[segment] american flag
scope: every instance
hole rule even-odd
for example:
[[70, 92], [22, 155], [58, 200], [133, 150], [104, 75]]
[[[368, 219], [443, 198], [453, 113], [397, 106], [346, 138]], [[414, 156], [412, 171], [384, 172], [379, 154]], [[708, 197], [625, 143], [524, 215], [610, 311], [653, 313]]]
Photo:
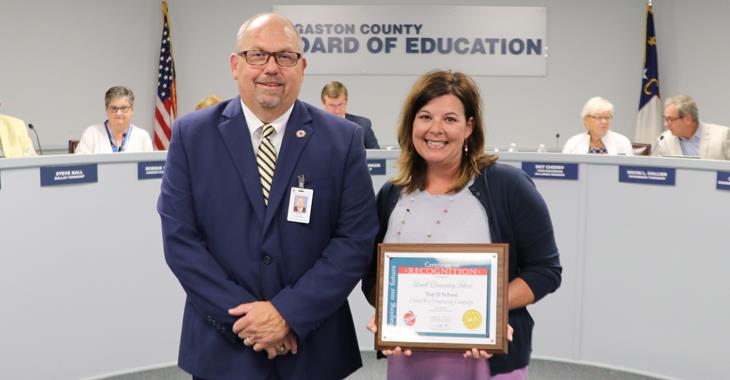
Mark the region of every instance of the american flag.
[[177, 114], [177, 106], [174, 59], [173, 59], [171, 38], [168, 15], [168, 9], [166, 0], [162, 0], [163, 18], [163, 26], [159, 65], [158, 82], [156, 104], [154, 128], [154, 145], [157, 150], [164, 150], [168, 149], [172, 126]]

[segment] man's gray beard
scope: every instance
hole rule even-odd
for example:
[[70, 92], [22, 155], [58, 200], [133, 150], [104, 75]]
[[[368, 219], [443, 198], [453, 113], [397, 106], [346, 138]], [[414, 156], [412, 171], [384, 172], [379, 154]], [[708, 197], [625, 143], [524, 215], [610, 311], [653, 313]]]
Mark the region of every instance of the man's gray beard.
[[281, 97], [277, 96], [271, 96], [264, 94], [257, 94], [257, 101], [262, 108], [269, 109], [278, 107], [281, 103]]

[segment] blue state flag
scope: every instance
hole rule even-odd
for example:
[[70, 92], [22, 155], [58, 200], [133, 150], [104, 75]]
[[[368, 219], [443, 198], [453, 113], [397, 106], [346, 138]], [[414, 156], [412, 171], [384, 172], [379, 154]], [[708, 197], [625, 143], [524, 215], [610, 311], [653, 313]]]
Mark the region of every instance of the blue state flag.
[[649, 143], [654, 144], [656, 140], [661, 132], [662, 124], [662, 109], [659, 88], [658, 60], [657, 51], [657, 41], [655, 33], [653, 11], [651, 4], [647, 4], [646, 30], [645, 39], [645, 54], [640, 97], [634, 141], [641, 143]]

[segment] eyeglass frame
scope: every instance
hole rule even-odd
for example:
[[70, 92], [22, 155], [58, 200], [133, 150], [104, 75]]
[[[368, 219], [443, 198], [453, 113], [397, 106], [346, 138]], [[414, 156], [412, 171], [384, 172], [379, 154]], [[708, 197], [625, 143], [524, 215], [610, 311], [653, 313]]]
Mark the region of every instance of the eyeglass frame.
[[[275, 61], [278, 66], [283, 67], [295, 67], [302, 58], [302, 53], [289, 51], [269, 52], [262, 50], [257, 49], [248, 50], [242, 51], [236, 53], [238, 56], [243, 57], [247, 64], [257, 67], [261, 67], [266, 65], [269, 61], [273, 55]], [[249, 62], [247, 52], [259, 52], [267, 54], [266, 59], [262, 64], [257, 64]], [[279, 61], [279, 57], [278, 55], [283, 53], [292, 54], [296, 54], [296, 59], [293, 65], [288, 66], [286, 65], [282, 65]]]
[[680, 119], [683, 119], [683, 116], [678, 116], [674, 118], [668, 117], [663, 117], [663, 121], [667, 123], [669, 123], [668, 124]]
[[107, 109], [111, 114], [115, 114], [118, 112], [122, 112], [120, 113], [125, 114], [127, 113], [133, 109], [133, 106], [129, 105], [131, 106], [120, 106], [122, 107], [115, 106], [111, 106], [107, 107]]
[[612, 115], [608, 116], [604, 116], [586, 115], [589, 117], [600, 122], [601, 121], [609, 122], [610, 121], [614, 118], [613, 117]]

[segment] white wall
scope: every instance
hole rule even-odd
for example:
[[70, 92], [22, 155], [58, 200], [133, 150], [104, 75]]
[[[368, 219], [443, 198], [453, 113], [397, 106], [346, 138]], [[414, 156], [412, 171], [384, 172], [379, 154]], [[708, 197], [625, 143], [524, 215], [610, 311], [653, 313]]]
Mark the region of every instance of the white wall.
[[[34, 123], [45, 147], [64, 147], [68, 138], [77, 138], [85, 127], [104, 119], [103, 95], [107, 88], [118, 83], [130, 86], [136, 93], [134, 123], [151, 131], [161, 24], [160, 2], [152, 0], [93, 0], [41, 1], [0, 0], [0, 48], [4, 52], [0, 61], [0, 111]], [[459, 5], [539, 5], [548, 7], [548, 76], [536, 78], [504, 77], [477, 77], [484, 97], [488, 146], [503, 147], [514, 141], [526, 149], [542, 143], [554, 149], [556, 132], [561, 134], [561, 143], [582, 129], [578, 113], [587, 98], [598, 95], [608, 98], [617, 107], [613, 129], [632, 138], [638, 104], [643, 52], [645, 13], [643, 0], [571, 0], [459, 1]], [[730, 25], [724, 20], [730, 9], [730, 0], [654, 0], [661, 92], [665, 97], [681, 92], [694, 96], [699, 103], [701, 116], [708, 121], [730, 125], [727, 90], [730, 86]], [[169, 0], [174, 52], [177, 68], [180, 113], [190, 112], [199, 100], [212, 93], [228, 98], [237, 94], [228, 69], [228, 56], [233, 48], [235, 33], [242, 22], [253, 14], [271, 10], [273, 3], [261, 0], [240, 1], [224, 0]], [[350, 111], [371, 117], [382, 146], [396, 143], [394, 129], [401, 103], [415, 76], [356, 76], [338, 77], [309, 75], [305, 78], [301, 98], [318, 105], [320, 88], [329, 80], [339, 79], [350, 88]], [[359, 0], [281, 1], [277, 4], [363, 4]], [[402, 5], [445, 4], [443, 0], [399, 0]], [[390, 2], [381, 0], [367, 3], [386, 5]], [[440, 61], [434, 60], [433, 67], [438, 69]], [[452, 24], [459, 20], [443, 20]]]

